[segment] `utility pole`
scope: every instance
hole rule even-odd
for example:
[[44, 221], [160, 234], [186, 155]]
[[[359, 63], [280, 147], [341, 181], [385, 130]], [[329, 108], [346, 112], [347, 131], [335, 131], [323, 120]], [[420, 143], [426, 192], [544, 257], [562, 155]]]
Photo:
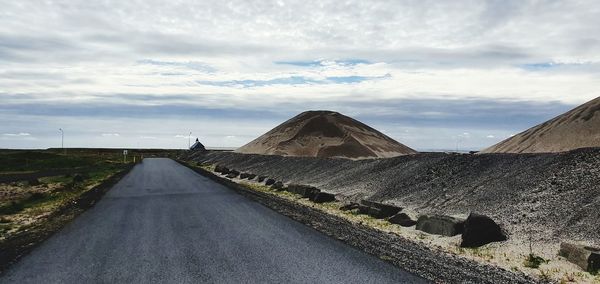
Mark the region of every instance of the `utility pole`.
[[64, 148], [64, 132], [62, 128], [59, 128], [59, 130], [61, 133], [61, 149], [62, 149], [64, 154], [66, 154], [66, 152]]
[[190, 139], [191, 139], [192, 132], [190, 130], [188, 138], [188, 150], [189, 150], [191, 146], [190, 142], [191, 143]]

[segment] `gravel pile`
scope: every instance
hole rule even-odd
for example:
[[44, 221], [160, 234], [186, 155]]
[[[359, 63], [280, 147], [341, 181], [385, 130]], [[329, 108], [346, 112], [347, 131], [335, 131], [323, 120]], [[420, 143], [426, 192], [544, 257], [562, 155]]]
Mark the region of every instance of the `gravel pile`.
[[353, 201], [364, 199], [391, 203], [410, 209], [418, 214], [434, 213], [465, 216], [471, 212], [486, 214], [502, 224], [512, 238], [525, 239], [530, 233], [535, 241], [556, 243], [561, 240], [584, 241], [594, 245], [600, 245], [600, 159], [600, 149], [580, 149], [564, 153], [532, 154], [482, 154], [478, 155], [462, 154], [426, 153], [385, 159], [357, 160], [270, 156], [220, 152], [196, 153], [187, 158], [197, 161], [223, 165], [231, 169], [267, 176], [286, 183], [297, 183], [315, 186], [324, 191], [337, 194], [338, 199]]

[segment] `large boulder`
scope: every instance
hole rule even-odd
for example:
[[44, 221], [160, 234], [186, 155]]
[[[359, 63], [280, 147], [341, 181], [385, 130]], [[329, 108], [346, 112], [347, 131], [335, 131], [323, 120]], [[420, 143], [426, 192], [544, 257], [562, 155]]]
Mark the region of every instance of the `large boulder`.
[[382, 213], [381, 209], [373, 207], [371, 207], [361, 204], [359, 204], [358, 207], [358, 213], [361, 214], [365, 214], [370, 216], [374, 218], [380, 219], [384, 218]]
[[596, 272], [600, 270], [600, 248], [596, 248], [587, 246], [572, 244], [562, 242], [560, 248], [559, 255], [566, 258], [570, 262], [574, 263], [580, 267], [584, 270], [590, 272]]
[[215, 172], [221, 173], [221, 174], [225, 175], [230, 173], [230, 169], [226, 167], [220, 165], [216, 165], [215, 168]]
[[382, 212], [379, 208], [372, 207], [368, 207], [367, 214], [372, 217], [378, 219], [382, 219], [384, 218]]
[[247, 177], [248, 180], [253, 180], [256, 176], [256, 174], [253, 174], [249, 173]]
[[258, 178], [258, 182], [262, 182], [268, 177], [266, 176], [259, 176]]
[[277, 191], [282, 191], [284, 188], [284, 186], [282, 182], [280, 181], [279, 181], [275, 182], [275, 183], [271, 185], [271, 188]]
[[370, 207], [360, 204], [358, 206], [358, 213], [361, 214], [368, 214], [370, 209]]
[[389, 218], [388, 220], [390, 223], [397, 224], [403, 227], [410, 227], [416, 225], [417, 222], [413, 220], [405, 213], [399, 213]]
[[305, 198], [313, 199], [320, 190], [314, 187], [306, 185], [293, 184], [289, 184], [291, 185], [288, 185], [288, 191], [294, 193], [298, 194]]
[[265, 185], [270, 186], [274, 184], [275, 184], [276, 181], [273, 179], [270, 178], [265, 181]]
[[353, 202], [346, 204], [340, 207], [339, 209], [342, 211], [347, 211], [357, 209], [359, 208], [360, 204]]
[[221, 173], [223, 170], [223, 166], [217, 164], [214, 169], [215, 172]]
[[316, 203], [320, 203], [331, 202], [335, 201], [335, 195], [333, 194], [322, 192], [317, 192], [314, 197], [310, 199], [312, 201]]
[[238, 176], [240, 173], [238, 171], [234, 170], [230, 170], [228, 174], [225, 176], [229, 178], [234, 178]]
[[402, 210], [402, 208], [397, 206], [371, 201], [365, 200], [361, 200], [361, 204], [368, 207], [372, 208], [370, 211], [369, 215], [370, 215], [375, 218], [381, 219], [390, 217], [396, 214]]
[[478, 247], [493, 242], [505, 241], [507, 238], [505, 234], [499, 225], [487, 216], [475, 213], [471, 213], [464, 223], [464, 230], [462, 234], [462, 238], [461, 247]]
[[249, 175], [248, 173], [244, 172], [240, 174], [239, 178], [242, 179], [247, 179]]
[[423, 215], [418, 218], [416, 226], [416, 229], [427, 233], [446, 236], [454, 236], [462, 233], [464, 225], [464, 220], [456, 218], [450, 216], [440, 215]]

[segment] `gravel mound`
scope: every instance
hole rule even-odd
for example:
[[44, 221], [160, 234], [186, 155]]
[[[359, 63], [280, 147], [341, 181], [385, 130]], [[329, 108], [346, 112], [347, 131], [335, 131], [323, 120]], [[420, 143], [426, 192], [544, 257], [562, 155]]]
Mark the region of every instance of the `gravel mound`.
[[482, 153], [531, 153], [554, 152], [562, 152], [585, 147], [600, 147], [600, 97], [597, 98], [582, 105], [557, 117], [527, 130], [503, 141], [489, 148], [485, 149]]
[[417, 153], [416, 151], [398, 142], [378, 131], [360, 122], [336, 112], [328, 111], [307, 111], [296, 116], [276, 127], [270, 131], [236, 150], [238, 153], [292, 156], [321, 157], [339, 157], [355, 159], [365, 158], [390, 157]]
[[207, 162], [238, 170], [266, 176], [289, 183], [305, 184], [317, 187], [323, 191], [337, 194], [338, 199], [355, 202], [365, 199], [398, 205], [420, 214], [442, 214], [466, 217], [471, 211], [487, 215], [499, 223], [508, 233], [510, 238], [527, 239], [530, 233], [534, 241], [545, 241], [555, 243], [561, 240], [577, 240], [599, 245], [600, 233], [600, 173], [600, 149], [589, 148], [560, 153], [528, 154], [481, 154], [477, 155], [436, 153], [426, 153], [383, 159], [357, 160], [241, 154], [230, 152], [212, 152], [191, 154], [189, 158], [199, 162]]

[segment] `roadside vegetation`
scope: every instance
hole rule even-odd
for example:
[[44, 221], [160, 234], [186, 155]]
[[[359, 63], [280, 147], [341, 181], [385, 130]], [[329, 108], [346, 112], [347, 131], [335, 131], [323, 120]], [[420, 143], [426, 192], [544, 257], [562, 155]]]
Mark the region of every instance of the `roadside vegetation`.
[[65, 154], [53, 151], [1, 151], [0, 156], [0, 206], [0, 242], [48, 218], [66, 205], [75, 201], [84, 193], [113, 175], [123, 170], [132, 160], [124, 161], [121, 153], [114, 151], [110, 152], [82, 151]]

